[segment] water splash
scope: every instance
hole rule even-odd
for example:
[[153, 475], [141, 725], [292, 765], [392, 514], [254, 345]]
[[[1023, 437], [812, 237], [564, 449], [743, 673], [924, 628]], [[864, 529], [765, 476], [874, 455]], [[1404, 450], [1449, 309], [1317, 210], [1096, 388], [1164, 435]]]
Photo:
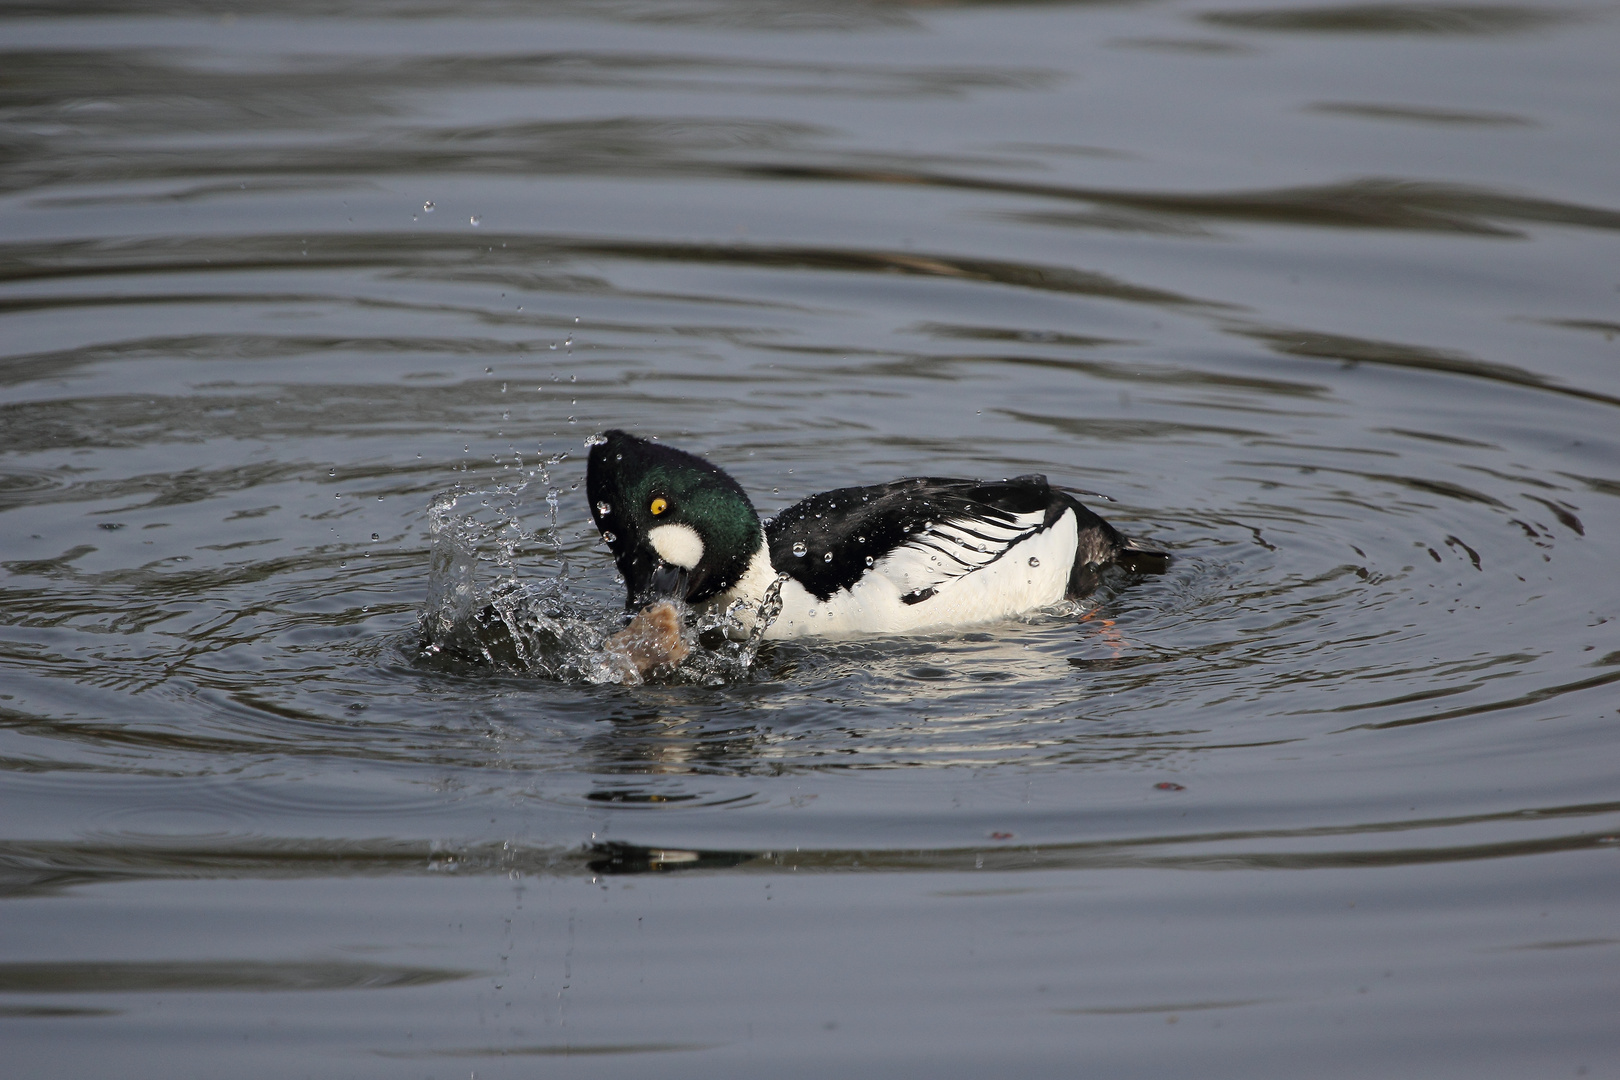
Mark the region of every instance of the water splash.
[[[685, 616], [682, 638], [692, 651], [677, 669], [644, 676], [610, 639], [624, 629], [626, 613], [576, 591], [558, 521], [560, 490], [552, 484], [548, 470], [567, 455], [559, 455], [530, 470], [521, 482], [478, 488], [457, 487], [438, 495], [428, 504], [431, 545], [428, 598], [417, 629], [416, 660], [449, 669], [490, 668], [569, 683], [634, 685], [644, 681], [718, 686], [747, 677], [759, 653], [765, 631], [780, 613], [782, 577], [775, 580], [758, 606], [743, 601]], [[531, 531], [524, 520], [543, 503], [546, 525]], [[534, 575], [537, 564], [547, 573]]]

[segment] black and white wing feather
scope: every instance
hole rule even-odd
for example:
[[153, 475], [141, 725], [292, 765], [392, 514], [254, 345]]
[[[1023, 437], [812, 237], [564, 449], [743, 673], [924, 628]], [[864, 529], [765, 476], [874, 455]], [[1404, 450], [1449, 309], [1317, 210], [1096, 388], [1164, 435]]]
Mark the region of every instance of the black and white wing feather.
[[820, 601], [851, 588], [868, 573], [879, 573], [897, 583], [905, 603], [919, 603], [950, 582], [992, 564], [1011, 549], [1053, 525], [1073, 501], [1053, 490], [1042, 476], [1031, 475], [997, 482], [934, 478], [910, 478], [872, 487], [838, 489], [813, 496], [785, 510], [766, 526], [772, 564], [780, 572], [787, 573]]
[[939, 522], [930, 522], [874, 564], [873, 570], [895, 582], [900, 591], [902, 603], [915, 604], [928, 599], [948, 583], [992, 564], [1017, 545], [1039, 533], [1045, 526], [1046, 514], [1044, 510], [1012, 515], [996, 511], [974, 517], [961, 517]]

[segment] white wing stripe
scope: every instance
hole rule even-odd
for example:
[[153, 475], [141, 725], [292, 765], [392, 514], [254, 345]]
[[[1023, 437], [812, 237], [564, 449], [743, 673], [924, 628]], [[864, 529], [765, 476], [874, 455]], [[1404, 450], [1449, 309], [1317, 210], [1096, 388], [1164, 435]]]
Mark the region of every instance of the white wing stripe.
[[[1041, 532], [1045, 517], [1043, 512], [1009, 516], [1006, 522], [987, 519], [959, 519], [933, 524], [892, 551], [875, 565], [874, 570], [893, 582], [905, 593], [922, 591], [962, 578], [995, 562], [1009, 549]], [[941, 555], [955, 566], [940, 562]]]

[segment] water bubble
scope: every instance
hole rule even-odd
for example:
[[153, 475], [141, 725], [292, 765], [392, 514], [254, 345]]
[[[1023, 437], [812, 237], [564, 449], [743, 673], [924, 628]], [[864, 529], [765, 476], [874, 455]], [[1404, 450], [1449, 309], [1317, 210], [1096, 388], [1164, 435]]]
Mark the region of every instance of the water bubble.
[[807, 545], [802, 541], [796, 541], [792, 546], [792, 554], [798, 557], [802, 557], [806, 555], [807, 551]]
[[424, 213], [432, 213], [436, 209], [435, 204], [431, 201], [425, 201], [422, 208]]
[[1028, 560], [1028, 565], [1031, 567], [1040, 567], [1040, 562], [1038, 557], [1031, 556]]
[[471, 226], [476, 227], [481, 226], [481, 216], [476, 214], [470, 216], [469, 222]]
[[833, 560], [833, 556], [831, 552], [824, 553], [823, 559], [824, 563], [829, 563]]
[[611, 545], [617, 540], [615, 534], [610, 531], [602, 531], [602, 537], [603, 541]]

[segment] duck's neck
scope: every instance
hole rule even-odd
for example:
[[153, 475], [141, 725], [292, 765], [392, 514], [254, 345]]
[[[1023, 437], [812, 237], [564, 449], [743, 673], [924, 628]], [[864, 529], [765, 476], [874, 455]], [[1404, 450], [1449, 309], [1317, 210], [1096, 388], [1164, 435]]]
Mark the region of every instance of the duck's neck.
[[778, 576], [771, 563], [767, 538], [761, 529], [759, 544], [750, 559], [742, 575], [732, 589], [716, 598], [714, 604], [723, 610], [740, 600], [746, 604], [747, 608], [736, 613], [743, 623], [751, 627], [760, 607]]

